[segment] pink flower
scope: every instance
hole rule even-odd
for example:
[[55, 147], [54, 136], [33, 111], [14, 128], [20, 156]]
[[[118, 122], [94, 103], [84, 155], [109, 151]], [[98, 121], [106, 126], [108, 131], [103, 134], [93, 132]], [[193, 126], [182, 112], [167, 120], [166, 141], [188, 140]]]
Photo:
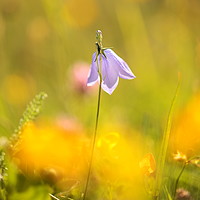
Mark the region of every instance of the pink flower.
[[87, 63], [83, 62], [77, 62], [73, 65], [72, 74], [72, 83], [74, 88], [78, 93], [83, 94], [88, 93], [88, 92], [92, 90], [88, 89], [87, 84], [87, 78], [90, 67], [91, 66]]

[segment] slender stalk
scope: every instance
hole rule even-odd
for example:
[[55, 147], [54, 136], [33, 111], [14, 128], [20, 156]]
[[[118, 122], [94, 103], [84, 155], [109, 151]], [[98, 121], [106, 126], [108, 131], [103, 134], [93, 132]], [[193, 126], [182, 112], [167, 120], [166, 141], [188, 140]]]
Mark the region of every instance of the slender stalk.
[[178, 177], [177, 178], [175, 183], [174, 194], [174, 200], [176, 195], [176, 190], [181, 176], [185, 168], [188, 163], [189, 162], [185, 162], [180, 172]]
[[174, 107], [178, 93], [180, 86], [181, 81], [180, 80], [180, 76], [178, 82], [177, 86], [174, 97], [173, 97], [171, 105], [168, 116], [167, 123], [164, 133], [161, 146], [161, 149], [158, 160], [158, 168], [157, 172], [155, 185], [153, 199], [157, 200], [158, 199], [161, 188], [161, 186], [163, 175], [165, 164], [166, 159], [167, 151], [170, 135], [172, 123], [172, 116]]
[[94, 134], [93, 139], [91, 152], [91, 156], [90, 156], [88, 172], [86, 182], [85, 188], [83, 196], [83, 200], [85, 200], [88, 187], [90, 177], [91, 173], [92, 166], [94, 154], [95, 146], [97, 135], [98, 126], [99, 116], [100, 109], [101, 97], [101, 91], [102, 77], [100, 72], [101, 70], [101, 54], [100, 56], [100, 65], [98, 62], [98, 58], [97, 61], [97, 66], [99, 66], [99, 74], [100, 80], [99, 85], [98, 98], [97, 107], [96, 118]]
[[59, 199], [53, 195], [49, 193], [49, 194], [52, 198], [56, 200], [61, 200]]

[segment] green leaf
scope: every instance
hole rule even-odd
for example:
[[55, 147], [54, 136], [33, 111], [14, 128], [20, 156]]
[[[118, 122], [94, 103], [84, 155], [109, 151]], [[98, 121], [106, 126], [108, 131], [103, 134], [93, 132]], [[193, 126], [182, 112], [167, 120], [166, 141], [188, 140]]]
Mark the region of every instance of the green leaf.
[[167, 199], [168, 200], [173, 200], [165, 184], [164, 189], [164, 191], [166, 195]]

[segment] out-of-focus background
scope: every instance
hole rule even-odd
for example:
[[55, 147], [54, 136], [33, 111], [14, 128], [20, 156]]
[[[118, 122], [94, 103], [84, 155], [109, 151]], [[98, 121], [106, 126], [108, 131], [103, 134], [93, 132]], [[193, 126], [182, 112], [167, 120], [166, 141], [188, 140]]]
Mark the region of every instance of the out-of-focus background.
[[77, 92], [72, 81], [74, 67], [83, 63], [90, 64], [92, 54], [95, 50], [95, 31], [99, 29], [103, 31], [103, 42], [105, 47], [113, 47], [115, 52], [119, 54], [128, 64], [138, 78], [132, 81], [120, 80], [120, 84], [112, 96], [104, 94], [102, 108], [102, 120], [123, 120], [137, 128], [142, 128], [145, 122], [150, 126], [158, 125], [166, 116], [177, 82], [179, 72], [182, 78], [181, 92], [178, 97], [182, 106], [199, 88], [199, 48], [200, 43], [199, 34], [199, 11], [200, 3], [196, 0], [189, 1], [185, 0], [120, 0], [110, 1], [80, 0], [52, 1], [44, 0], [40, 1], [8, 0], [1, 0], [0, 5], [1, 10], [0, 21], [0, 47], [1, 105], [1, 123], [11, 123], [8, 125], [15, 125], [27, 102], [39, 91], [46, 91], [49, 96], [45, 111], [50, 115], [61, 112], [73, 114], [87, 121], [93, 114], [94, 99], [89, 97], [77, 100], [77, 96], [73, 97]]
[[[85, 85], [92, 55], [95, 50], [95, 33], [99, 28], [103, 33], [103, 43], [105, 47], [112, 47], [115, 52], [126, 61], [137, 78], [133, 80], [121, 80], [117, 88], [111, 96], [103, 92], [100, 116], [100, 132], [117, 132], [128, 140], [134, 140], [139, 152], [137, 160], [150, 151], [158, 156], [159, 143], [165, 126], [168, 113], [179, 77], [181, 77], [181, 88], [179, 93], [174, 116], [174, 137], [171, 141], [172, 149], [198, 153], [200, 144], [198, 137], [200, 116], [199, 112], [200, 64], [200, 0], [194, 0], [89, 0], [34, 0], [30, 1], [20, 0], [0, 0], [0, 130], [1, 136], [10, 136], [18, 125], [19, 120], [28, 102], [40, 91], [45, 91], [48, 95], [39, 119], [40, 123], [58, 123], [70, 129], [77, 126], [74, 120], [84, 129], [84, 133], [87, 137], [91, 136], [94, 127], [97, 96], [97, 87], [87, 88]], [[190, 135], [190, 145], [187, 145], [188, 135]], [[114, 139], [119, 138], [114, 133]]]

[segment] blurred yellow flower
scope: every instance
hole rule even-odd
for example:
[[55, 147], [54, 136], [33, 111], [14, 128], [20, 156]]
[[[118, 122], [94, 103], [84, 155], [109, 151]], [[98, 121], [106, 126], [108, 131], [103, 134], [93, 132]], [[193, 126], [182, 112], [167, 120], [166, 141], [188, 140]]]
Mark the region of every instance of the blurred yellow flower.
[[[74, 122], [71, 122], [64, 117], [59, 117], [55, 124], [44, 124], [44, 122], [40, 122], [40, 124], [29, 123], [23, 128], [21, 138], [12, 150], [12, 157], [23, 172], [32, 175], [41, 177], [48, 182], [57, 185], [57, 187], [66, 189], [69, 186], [79, 184], [79, 182], [84, 183], [87, 174], [90, 151], [90, 141], [85, 135], [81, 127]], [[142, 153], [140, 138], [135, 134], [134, 140], [130, 137], [126, 136], [115, 131], [111, 132], [101, 131], [99, 138], [97, 139], [92, 169], [93, 180], [106, 187], [111, 186], [114, 190], [118, 190], [120, 185], [120, 187], [124, 188], [117, 192], [118, 199], [131, 198], [138, 198], [143, 196], [142, 177], [140, 173], [140, 169], [138, 164]], [[133, 187], [138, 191], [133, 193], [131, 189]]]
[[173, 154], [173, 159], [177, 161], [182, 161], [186, 162], [187, 160], [187, 156], [184, 154], [178, 151], [176, 152], [178, 153]]
[[123, 135], [116, 132], [106, 132], [101, 134], [103, 135], [98, 139], [97, 143], [95, 163], [97, 168], [98, 168], [101, 175], [102, 176], [108, 180], [124, 179], [125, 178], [132, 179], [134, 176], [139, 175], [139, 168], [136, 164], [139, 158], [141, 151], [140, 146], [140, 142], [138, 141], [133, 141], [135, 142], [130, 141], [124, 136]]
[[194, 96], [184, 109], [181, 111], [178, 117], [177, 121], [174, 126], [175, 127], [172, 131], [171, 136], [171, 143], [172, 151], [176, 151], [177, 149], [184, 154], [185, 154], [189, 157], [195, 155], [200, 152], [200, 139], [199, 135], [200, 131], [200, 94], [196, 94], [198, 95]]
[[29, 123], [23, 127], [21, 138], [13, 150], [12, 154], [14, 159], [18, 165], [25, 173], [37, 175], [41, 176], [51, 182], [55, 182], [60, 181], [64, 178], [70, 179], [77, 180], [81, 179], [86, 166], [87, 154], [87, 144], [86, 139], [83, 133], [70, 128], [69, 130], [64, 129], [64, 128], [54, 124], [48, 125], [38, 125], [31, 123]]
[[143, 161], [140, 161], [139, 165], [143, 174], [147, 176], [151, 176], [155, 174], [156, 168], [156, 164], [153, 154], [149, 153], [141, 160]]
[[[113, 190], [117, 190], [116, 185], [120, 186], [121, 190], [117, 192], [117, 199], [133, 199], [142, 198], [144, 194], [143, 189], [143, 184], [139, 166], [138, 164], [140, 159], [142, 155], [142, 142], [140, 136], [137, 132], [133, 132], [129, 130], [129, 134], [124, 134], [123, 132], [125, 129], [119, 132], [115, 131], [108, 131], [104, 130], [98, 131], [100, 132], [100, 136], [97, 141], [95, 152], [94, 163], [93, 168], [96, 176], [101, 183], [107, 184], [113, 187]], [[134, 192], [131, 190], [134, 186]], [[134, 137], [131, 136], [134, 135]]]
[[198, 157], [193, 159], [192, 159], [188, 162], [198, 167], [200, 167], [200, 158]]
[[108, 153], [113, 150], [115, 146], [117, 146], [118, 143], [120, 139], [120, 137], [119, 133], [115, 132], [111, 132], [107, 134], [99, 139], [97, 145], [98, 148], [107, 148], [108, 151], [109, 149]]
[[67, 22], [67, 23], [76, 28], [86, 27], [92, 24], [95, 20], [98, 14], [98, 8], [97, 4], [95, 0], [67, 0], [69, 1], [65, 1], [63, 12], [64, 15]]

